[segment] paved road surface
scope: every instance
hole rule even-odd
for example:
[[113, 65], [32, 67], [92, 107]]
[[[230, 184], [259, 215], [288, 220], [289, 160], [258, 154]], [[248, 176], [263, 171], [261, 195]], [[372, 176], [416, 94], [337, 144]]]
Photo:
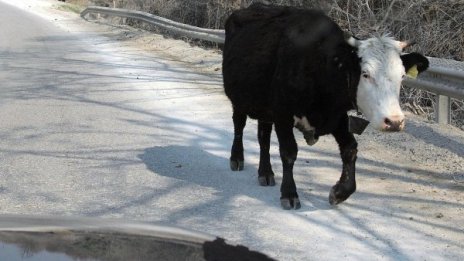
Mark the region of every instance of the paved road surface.
[[[221, 88], [220, 72], [201, 72], [179, 61], [184, 54], [160, 48], [150, 52], [135, 47], [120, 29], [81, 21], [74, 15], [47, 8], [53, 1], [22, 1], [2, 0], [19, 5], [22, 9], [0, 3], [0, 181], [0, 213], [72, 216], [109, 217], [171, 224], [221, 236], [283, 260], [335, 259], [346, 258], [353, 260], [464, 260], [464, 185], [462, 181], [464, 135], [456, 129], [410, 119], [405, 133], [387, 135], [370, 130], [359, 138], [358, 191], [346, 202], [336, 207], [329, 206], [327, 198], [330, 188], [339, 177], [341, 164], [333, 137], [324, 137], [313, 147], [307, 148], [301, 138], [299, 159], [295, 167], [295, 176], [303, 206], [299, 211], [282, 211], [279, 205], [279, 187], [265, 188], [258, 186], [256, 178], [258, 151], [255, 135], [256, 123], [250, 121], [246, 130], [246, 170], [240, 173], [229, 172], [228, 155], [231, 142], [231, 110]], [[282, 173], [274, 135], [272, 161], [279, 185]], [[189, 51], [187, 44], [158, 37], [151, 44], [175, 43]]]

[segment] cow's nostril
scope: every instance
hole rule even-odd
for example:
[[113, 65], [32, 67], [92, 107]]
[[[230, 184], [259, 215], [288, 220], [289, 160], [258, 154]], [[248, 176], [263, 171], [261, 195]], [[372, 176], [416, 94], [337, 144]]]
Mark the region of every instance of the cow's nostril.
[[389, 118], [385, 118], [384, 121], [385, 125], [389, 127], [390, 127], [394, 124], [393, 123]]
[[393, 117], [391, 118], [385, 118], [384, 121], [384, 130], [389, 131], [401, 131], [404, 127], [404, 118], [400, 119], [400, 118]]

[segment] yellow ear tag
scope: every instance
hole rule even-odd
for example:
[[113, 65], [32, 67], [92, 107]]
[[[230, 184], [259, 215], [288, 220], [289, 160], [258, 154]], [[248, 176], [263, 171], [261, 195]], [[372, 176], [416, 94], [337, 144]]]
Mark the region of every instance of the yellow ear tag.
[[418, 74], [418, 72], [417, 65], [412, 66], [409, 70], [408, 70], [406, 75], [411, 78], [414, 79], [416, 79]]

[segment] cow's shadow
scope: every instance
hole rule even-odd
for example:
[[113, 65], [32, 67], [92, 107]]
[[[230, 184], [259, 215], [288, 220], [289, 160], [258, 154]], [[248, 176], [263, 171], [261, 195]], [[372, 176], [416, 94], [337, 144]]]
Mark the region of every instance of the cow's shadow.
[[[201, 213], [201, 208], [211, 211], [212, 205], [216, 205], [229, 206], [238, 197], [246, 197], [254, 204], [280, 208], [280, 192], [281, 176], [276, 172], [276, 186], [272, 187], [265, 187], [259, 186], [257, 176], [257, 169], [254, 163], [245, 163], [245, 170], [237, 172], [231, 171], [229, 167], [229, 158], [218, 156], [194, 146], [183, 146], [171, 145], [162, 147], [153, 147], [145, 149], [143, 154], [138, 155], [150, 171], [159, 175], [175, 179], [179, 182], [179, 187], [192, 185], [190, 184], [198, 185], [208, 190], [212, 189], [214, 192], [214, 200], [203, 201], [192, 197], [191, 201], [200, 201], [202, 202], [191, 202], [195, 207], [195, 212], [200, 211]], [[311, 205], [306, 207], [304, 203], [301, 211], [306, 211], [314, 209], [328, 209], [330, 206], [325, 199], [315, 199], [313, 195], [300, 195], [300, 197], [311, 197]], [[171, 220], [185, 216], [190, 209], [186, 208], [180, 212], [175, 214], [176, 217], [171, 217]], [[165, 193], [177, 193], [174, 191], [168, 191]]]
[[229, 164], [227, 159], [214, 155], [194, 146], [186, 146], [171, 145], [167, 146], [159, 146], [145, 149], [143, 154], [137, 156], [142, 160], [149, 170], [159, 175], [193, 183], [199, 185], [209, 187], [214, 187], [221, 190], [226, 190], [230, 186], [225, 184], [229, 181], [248, 175], [252, 170], [253, 166], [247, 166], [247, 169], [239, 173], [241, 175], [234, 175], [225, 167]]
[[[183, 203], [178, 202], [182, 207], [170, 212], [166, 218], [171, 222], [181, 222], [185, 217], [196, 218], [201, 218], [207, 213], [218, 218], [224, 218], [227, 214], [228, 208], [235, 197], [240, 194], [247, 195], [253, 194], [253, 190], [257, 187], [250, 186], [251, 176], [257, 170], [248, 165], [246, 170], [240, 172], [234, 173], [227, 168], [228, 164], [228, 160], [207, 152], [197, 147], [191, 146], [181, 146], [171, 145], [169, 146], [148, 148], [138, 157], [144, 162], [148, 169], [157, 175], [174, 179], [169, 181], [174, 185], [163, 191], [169, 199], [175, 198]], [[190, 192], [187, 199], [179, 194], [187, 187]], [[264, 198], [270, 195], [263, 195]]]

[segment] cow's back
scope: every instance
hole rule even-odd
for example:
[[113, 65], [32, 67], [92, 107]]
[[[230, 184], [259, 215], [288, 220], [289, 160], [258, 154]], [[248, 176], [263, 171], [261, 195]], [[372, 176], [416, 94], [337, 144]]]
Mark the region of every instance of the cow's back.
[[[271, 86], [278, 76], [275, 74], [278, 64], [299, 63], [305, 59], [310, 59], [312, 63], [318, 63], [317, 59], [326, 54], [315, 54], [320, 50], [316, 47], [323, 42], [343, 41], [343, 33], [329, 18], [319, 11], [299, 9], [290, 7], [272, 7], [259, 4], [235, 12], [229, 17], [226, 23], [226, 38], [223, 53], [223, 72], [225, 92], [233, 104], [234, 108], [246, 113], [253, 118], [267, 118], [272, 116], [272, 104], [277, 91]], [[277, 88], [287, 88], [287, 86], [280, 86]], [[285, 57], [289, 54], [295, 57]], [[287, 59], [284, 63], [278, 62]], [[302, 52], [303, 56], [297, 53]], [[295, 53], [290, 53], [295, 49]]]

